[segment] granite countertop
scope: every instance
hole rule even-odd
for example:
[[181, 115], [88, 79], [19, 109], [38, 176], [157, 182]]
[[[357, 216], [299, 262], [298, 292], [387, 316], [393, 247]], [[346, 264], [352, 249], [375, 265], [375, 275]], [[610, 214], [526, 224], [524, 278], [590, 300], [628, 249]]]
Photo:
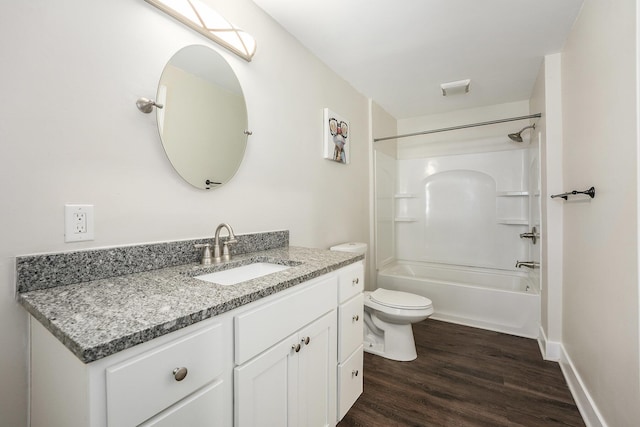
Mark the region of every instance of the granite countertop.
[[[309, 280], [363, 259], [361, 254], [286, 246], [282, 248], [273, 249], [233, 256], [229, 262], [214, 266], [203, 266], [194, 263], [33, 291], [18, 294], [18, 301], [84, 363], [91, 362], [249, 303]], [[273, 262], [292, 266], [286, 270], [230, 286], [224, 286], [196, 279], [192, 276], [235, 267], [254, 262]]]

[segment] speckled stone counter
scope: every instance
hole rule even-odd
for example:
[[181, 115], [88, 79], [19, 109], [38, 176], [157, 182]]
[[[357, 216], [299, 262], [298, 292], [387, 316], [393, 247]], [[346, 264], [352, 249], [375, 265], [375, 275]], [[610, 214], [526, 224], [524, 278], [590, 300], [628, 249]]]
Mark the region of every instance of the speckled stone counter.
[[[235, 255], [230, 262], [214, 266], [202, 266], [194, 262], [187, 264], [84, 282], [18, 293], [18, 301], [85, 364], [233, 309], [322, 275], [363, 259], [363, 255], [350, 253], [285, 246], [280, 248]], [[235, 267], [255, 262], [272, 262], [291, 266], [286, 270], [230, 286], [224, 286], [192, 278], [197, 275]]]

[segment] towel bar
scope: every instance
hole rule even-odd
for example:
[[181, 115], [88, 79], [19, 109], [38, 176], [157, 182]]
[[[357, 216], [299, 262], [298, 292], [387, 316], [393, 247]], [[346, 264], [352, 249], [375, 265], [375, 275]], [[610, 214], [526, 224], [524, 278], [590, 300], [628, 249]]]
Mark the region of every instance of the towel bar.
[[574, 190], [570, 192], [567, 192], [560, 194], [551, 195], [550, 197], [553, 198], [557, 198], [559, 197], [565, 199], [563, 200], [567, 200], [570, 195], [584, 194], [588, 195], [593, 199], [595, 196], [595, 189], [593, 186], [587, 190], [583, 191], [578, 191]]

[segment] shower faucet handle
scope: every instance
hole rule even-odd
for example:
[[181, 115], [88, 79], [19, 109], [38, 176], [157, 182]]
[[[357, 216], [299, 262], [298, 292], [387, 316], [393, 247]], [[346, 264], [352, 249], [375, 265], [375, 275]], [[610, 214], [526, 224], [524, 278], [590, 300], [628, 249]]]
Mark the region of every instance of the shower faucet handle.
[[531, 230], [531, 232], [522, 233], [520, 234], [520, 238], [529, 238], [531, 239], [533, 244], [535, 245], [540, 236], [535, 226], [534, 225]]

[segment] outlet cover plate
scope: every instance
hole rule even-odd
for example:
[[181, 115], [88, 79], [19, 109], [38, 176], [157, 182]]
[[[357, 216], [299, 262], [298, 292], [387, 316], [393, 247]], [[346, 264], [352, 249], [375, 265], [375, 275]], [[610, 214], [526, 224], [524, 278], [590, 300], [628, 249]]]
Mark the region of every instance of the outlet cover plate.
[[65, 242], [73, 242], [94, 240], [94, 206], [87, 204], [65, 204]]

